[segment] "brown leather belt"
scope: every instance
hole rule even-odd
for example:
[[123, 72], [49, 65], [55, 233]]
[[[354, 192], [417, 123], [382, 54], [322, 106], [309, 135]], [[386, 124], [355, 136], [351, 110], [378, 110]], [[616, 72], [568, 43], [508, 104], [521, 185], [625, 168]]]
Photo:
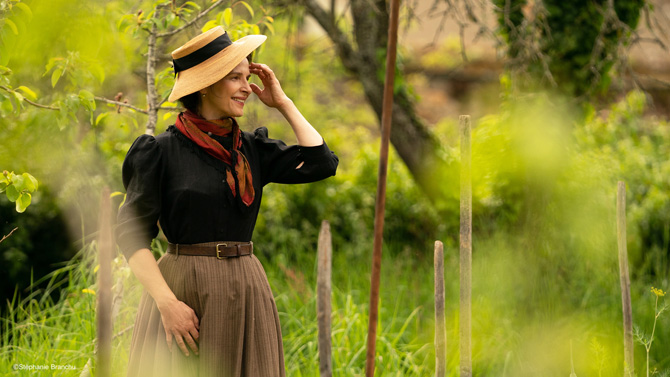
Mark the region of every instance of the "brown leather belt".
[[212, 242], [193, 244], [175, 244], [169, 243], [167, 251], [169, 253], [180, 255], [217, 257], [218, 259], [222, 259], [249, 255], [253, 255], [253, 242], [249, 241], [250, 242], [226, 241], [228, 242]]

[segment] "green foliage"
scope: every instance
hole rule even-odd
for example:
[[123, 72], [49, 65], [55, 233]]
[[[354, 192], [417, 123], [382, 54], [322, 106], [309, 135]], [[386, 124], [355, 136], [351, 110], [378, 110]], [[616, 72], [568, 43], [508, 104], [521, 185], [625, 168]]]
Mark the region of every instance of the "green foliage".
[[13, 172], [9, 172], [5, 170], [0, 178], [0, 193], [4, 192], [7, 198], [11, 202], [16, 203], [16, 212], [23, 213], [31, 203], [32, 199], [32, 193], [38, 189], [39, 185], [38, 181], [30, 173], [25, 173], [18, 175]]
[[[607, 0], [590, 1], [572, 0], [547, 0], [540, 2], [530, 2], [526, 0], [495, 0], [494, 3], [499, 7], [498, 20], [500, 32], [507, 42], [509, 55], [516, 66], [512, 69], [521, 72], [527, 71], [532, 83], [517, 82], [516, 85], [533, 87], [541, 82], [546, 89], [553, 81], [562, 94], [578, 97], [583, 95], [596, 96], [604, 93], [611, 84], [611, 71], [620, 54], [625, 54], [623, 49], [627, 44], [632, 30], [636, 28], [642, 8], [648, 3], [644, 0], [613, 1], [614, 9], [609, 9]], [[549, 73], [553, 80], [546, 78]]]

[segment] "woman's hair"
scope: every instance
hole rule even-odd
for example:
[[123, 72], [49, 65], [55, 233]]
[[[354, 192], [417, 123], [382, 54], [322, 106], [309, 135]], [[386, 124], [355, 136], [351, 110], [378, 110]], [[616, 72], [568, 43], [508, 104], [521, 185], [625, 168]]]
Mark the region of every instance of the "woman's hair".
[[195, 114], [199, 114], [199, 109], [201, 101], [199, 90], [195, 92], [182, 97], [178, 100], [182, 105], [184, 107], [188, 110]]
[[[199, 114], [199, 108], [201, 103], [201, 99], [200, 92], [199, 91], [189, 94], [178, 99], [182, 106], [195, 114]], [[251, 55], [250, 53], [246, 58], [249, 63], [253, 63], [252, 59], [253, 51]]]

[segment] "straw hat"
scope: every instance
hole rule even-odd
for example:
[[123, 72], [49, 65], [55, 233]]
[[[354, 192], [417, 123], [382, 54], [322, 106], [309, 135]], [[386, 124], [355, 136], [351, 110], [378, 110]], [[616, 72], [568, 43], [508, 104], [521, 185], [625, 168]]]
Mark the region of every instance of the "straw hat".
[[186, 95], [193, 93], [209, 86], [222, 79], [244, 59], [268, 38], [264, 35], [248, 35], [236, 41], [232, 42], [222, 27], [218, 26], [195, 37], [179, 48], [172, 52], [174, 67], [176, 75], [176, 80], [168, 101], [173, 102]]

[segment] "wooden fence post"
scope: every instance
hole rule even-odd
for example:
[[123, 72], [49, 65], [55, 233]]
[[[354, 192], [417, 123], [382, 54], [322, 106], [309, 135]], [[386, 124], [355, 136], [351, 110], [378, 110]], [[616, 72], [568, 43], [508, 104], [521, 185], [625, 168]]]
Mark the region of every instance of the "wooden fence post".
[[471, 294], [472, 272], [472, 224], [471, 215], [472, 203], [471, 180], [471, 127], [469, 115], [461, 115], [459, 119], [461, 163], [460, 178], [460, 316], [459, 320], [460, 348], [460, 377], [472, 377], [471, 321]]
[[620, 279], [620, 283], [622, 299], [624, 347], [624, 377], [630, 377], [634, 376], [634, 353], [633, 332], [632, 309], [630, 291], [630, 282], [628, 264], [626, 226], [626, 191], [625, 182], [619, 180], [617, 190], [617, 230], [618, 252]]
[[317, 291], [317, 310], [318, 332], [318, 343], [320, 366], [320, 377], [332, 377], [331, 332], [331, 286], [332, 264], [332, 242], [329, 222], [324, 220], [321, 225], [318, 241], [318, 250], [317, 254], [318, 262]]
[[98, 248], [99, 252], [98, 261], [99, 265], [98, 276], [97, 309], [96, 307], [97, 327], [97, 371], [96, 375], [100, 377], [109, 377], [111, 374], [111, 345], [113, 328], [111, 314], [112, 316], [112, 285], [111, 266], [113, 246], [113, 241], [111, 221], [111, 201], [109, 188], [105, 187], [102, 191], [101, 205], [99, 227], [99, 241]]
[[435, 278], [434, 282], [435, 288], [435, 343], [436, 365], [436, 377], [444, 377], [446, 374], [446, 345], [445, 308], [444, 262], [443, 242], [435, 241], [434, 254], [434, 272]]

